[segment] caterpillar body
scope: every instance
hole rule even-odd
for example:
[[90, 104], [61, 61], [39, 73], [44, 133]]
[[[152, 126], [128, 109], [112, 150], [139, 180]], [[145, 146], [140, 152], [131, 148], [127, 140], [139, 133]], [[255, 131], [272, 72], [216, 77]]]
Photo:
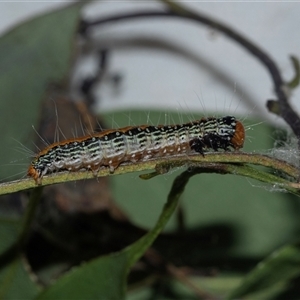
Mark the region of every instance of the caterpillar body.
[[52, 144], [40, 151], [30, 165], [27, 174], [34, 179], [37, 184], [41, 184], [43, 176], [54, 172], [67, 171], [76, 171], [82, 169], [90, 170], [96, 173], [101, 167], [109, 167], [111, 174], [121, 164], [125, 162], [131, 162], [146, 161], [158, 157], [176, 156], [177, 155], [197, 153], [202, 155], [210, 149], [218, 152], [218, 149], [229, 150], [230, 147], [237, 150], [243, 147], [245, 136], [245, 131], [242, 123], [232, 116], [226, 116], [218, 118], [210, 117], [179, 125], [166, 125], [150, 126], [146, 125], [138, 126], [130, 126], [118, 129], [109, 130], [105, 130], [99, 133], [79, 138], [70, 139]]

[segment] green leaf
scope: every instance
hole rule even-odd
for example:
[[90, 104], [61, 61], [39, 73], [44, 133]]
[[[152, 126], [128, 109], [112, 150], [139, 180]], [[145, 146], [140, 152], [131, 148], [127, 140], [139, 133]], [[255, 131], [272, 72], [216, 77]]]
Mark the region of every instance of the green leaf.
[[[297, 237], [300, 210], [299, 199], [285, 193], [276, 192], [276, 187], [245, 178], [231, 175], [203, 174], [192, 178], [180, 202], [185, 218], [185, 224], [188, 229], [204, 228], [208, 226], [222, 225], [232, 230], [232, 243], [226, 249], [217, 247], [207, 253], [199, 252], [200, 245], [195, 242], [193, 247], [181, 254], [182, 258], [190, 259], [194, 255], [196, 260], [214, 257], [218, 260], [223, 257], [245, 257], [257, 259], [266, 255], [285, 243], [289, 243]], [[151, 228], [157, 215], [161, 209], [174, 179], [183, 168], [173, 169], [170, 173], [147, 180], [140, 180], [137, 173], [115, 176], [111, 177], [114, 197], [119, 205], [129, 216], [132, 221], [139, 226], [146, 228]], [[118, 122], [118, 126], [127, 126], [131, 120], [131, 124], [146, 124], [149, 118], [152, 124], [171, 124], [184, 122], [203, 117], [194, 112], [192, 117], [188, 113], [178, 116], [178, 113], [167, 113], [168, 120], [165, 120], [165, 113], [152, 111], [147, 113], [139, 111], [131, 111], [129, 112], [117, 112], [106, 117], [106, 124], [112, 124], [112, 119]], [[242, 150], [248, 153], [261, 153], [273, 156], [272, 148], [277, 138], [273, 136], [276, 130], [265, 122], [254, 126], [259, 120], [248, 119], [243, 123], [250, 129], [246, 131], [245, 146]], [[286, 150], [278, 151], [285, 160], [291, 159], [294, 153], [292, 146], [288, 145]], [[174, 215], [166, 227], [170, 232], [176, 228], [176, 219]]]
[[0, 220], [0, 242], [1, 240], [0, 247], [0, 254], [1, 254], [12, 246], [16, 241], [20, 231], [20, 221], [12, 219], [1, 217]]
[[281, 289], [285, 288], [292, 279], [300, 275], [300, 250], [299, 243], [295, 245], [286, 246], [273, 253], [266, 259], [259, 263], [256, 268], [251, 271], [245, 278], [241, 284], [234, 290], [230, 293], [227, 299], [236, 299], [269, 289], [275, 286], [279, 286]]
[[117, 253], [95, 259], [79, 267], [73, 269], [67, 274], [60, 279], [52, 286], [44, 292], [39, 295], [37, 299], [97, 299], [122, 299], [124, 292], [124, 283], [126, 278], [128, 262], [127, 261], [127, 250]]
[[37, 204], [40, 199], [42, 188], [33, 190], [32, 195], [21, 220], [17, 220], [0, 218], [0, 238], [1, 242], [0, 251], [1, 254], [0, 259], [0, 299], [31, 299], [36, 296], [40, 289], [32, 280], [29, 264], [26, 269], [27, 262], [21, 253], [25, 241], [26, 241]]
[[[33, 145], [27, 142], [33, 139], [34, 130], [30, 126], [37, 123], [39, 112], [39, 105], [49, 84], [54, 83], [63, 84], [67, 77], [74, 49], [75, 34], [77, 29], [81, 8], [84, 3], [77, 3], [59, 10], [34, 18], [13, 28], [0, 38], [0, 106], [1, 116], [0, 120], [1, 136], [1, 145], [0, 154], [2, 167], [0, 169], [0, 178], [5, 178], [11, 175], [14, 175], [21, 171], [25, 171], [25, 167], [19, 164], [24, 162], [24, 155], [18, 155], [18, 151], [11, 151], [19, 147], [19, 142], [31, 148]], [[21, 160], [17, 163], [15, 162], [16, 158]], [[3, 164], [7, 165], [4, 169]], [[10, 164], [14, 159], [14, 163]]]
[[144, 253], [150, 246], [165, 226], [177, 206], [179, 199], [189, 178], [188, 176], [178, 176], [169, 195], [168, 200], [156, 224], [152, 230], [139, 240], [120, 252], [98, 258], [87, 263], [81, 267], [74, 269], [57, 281], [54, 285], [42, 292], [38, 299], [85, 299], [114, 299], [119, 300], [125, 298], [126, 286], [126, 278], [130, 269], [135, 263]]
[[1, 268], [0, 273], [0, 299], [21, 299], [23, 300], [28, 299], [32, 299], [39, 293], [40, 289], [31, 279], [27, 270], [24, 265], [24, 260], [20, 257], [18, 257], [9, 264], [5, 268]]

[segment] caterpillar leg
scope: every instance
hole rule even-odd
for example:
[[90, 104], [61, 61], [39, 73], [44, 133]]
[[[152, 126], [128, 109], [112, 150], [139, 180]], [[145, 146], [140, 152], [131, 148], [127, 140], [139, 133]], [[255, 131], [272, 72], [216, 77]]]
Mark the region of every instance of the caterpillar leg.
[[203, 142], [199, 139], [195, 139], [191, 141], [190, 144], [191, 149], [198, 153], [200, 153], [204, 158], [204, 154], [203, 147], [204, 149], [203, 145], [204, 146]]

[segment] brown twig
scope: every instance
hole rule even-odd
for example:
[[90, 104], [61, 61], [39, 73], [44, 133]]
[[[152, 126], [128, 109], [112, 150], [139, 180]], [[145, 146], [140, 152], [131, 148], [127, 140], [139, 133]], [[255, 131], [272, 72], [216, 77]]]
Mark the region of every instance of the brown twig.
[[284, 82], [277, 66], [273, 59], [265, 52], [252, 42], [243, 36], [235, 30], [224, 24], [200, 13], [196, 13], [169, 1], [164, 1], [169, 3], [171, 10], [163, 11], [151, 10], [125, 14], [116, 15], [111, 17], [98, 19], [93, 21], [82, 21], [80, 28], [80, 34], [86, 34], [89, 29], [93, 27], [113, 22], [142, 18], [157, 18], [161, 17], [168, 18], [181, 18], [190, 20], [207, 25], [220, 32], [221, 32], [234, 41], [239, 44], [260, 61], [266, 68], [270, 74], [273, 81], [274, 89], [277, 96], [277, 101], [279, 108], [278, 113], [286, 122], [291, 128], [298, 139], [298, 143], [300, 147], [300, 119], [297, 113], [293, 110], [288, 101], [288, 98], [286, 92], [287, 84]]

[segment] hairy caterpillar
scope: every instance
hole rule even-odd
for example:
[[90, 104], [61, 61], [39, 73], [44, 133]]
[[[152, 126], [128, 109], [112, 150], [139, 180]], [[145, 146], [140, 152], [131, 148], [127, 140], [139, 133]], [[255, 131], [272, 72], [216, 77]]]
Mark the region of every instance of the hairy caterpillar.
[[199, 153], [203, 155], [209, 149], [216, 151], [220, 149], [228, 150], [231, 147], [238, 150], [243, 147], [245, 136], [245, 131], [242, 123], [232, 116], [227, 116], [218, 118], [210, 117], [179, 125], [168, 125], [150, 126], [146, 125], [138, 126], [130, 126], [118, 129], [106, 130], [96, 134], [79, 138], [70, 139], [52, 144], [47, 147], [38, 154], [29, 167], [27, 174], [35, 180], [39, 185], [44, 175], [57, 171], [76, 171], [82, 169], [90, 170], [96, 173], [100, 167], [109, 167], [111, 173], [122, 163], [127, 162], [147, 161], [151, 158], [173, 156], [184, 154]]

